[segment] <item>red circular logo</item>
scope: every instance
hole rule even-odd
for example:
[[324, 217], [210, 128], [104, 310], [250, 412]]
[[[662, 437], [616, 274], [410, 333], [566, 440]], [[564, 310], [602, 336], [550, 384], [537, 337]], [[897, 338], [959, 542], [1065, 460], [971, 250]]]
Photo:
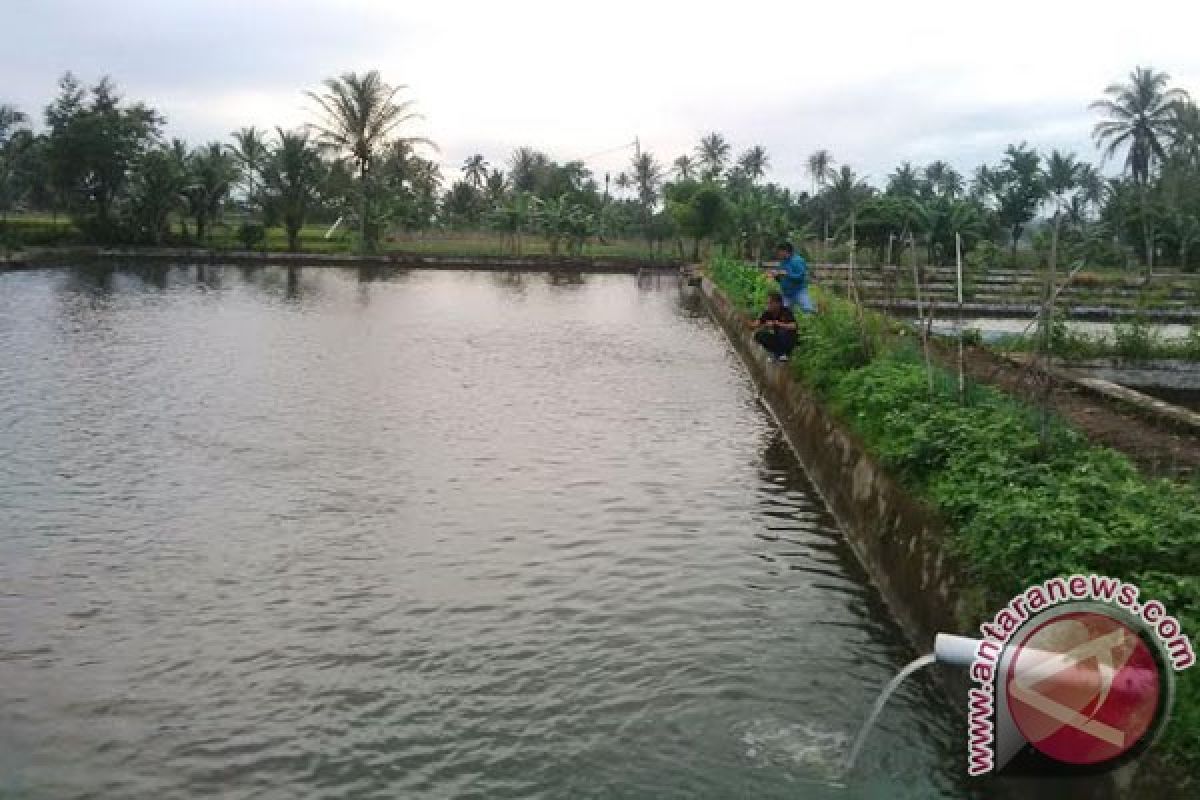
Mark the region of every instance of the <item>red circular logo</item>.
[[1005, 688], [1011, 717], [1024, 738], [1045, 755], [1068, 764], [1093, 765], [1119, 758], [1140, 743], [1156, 720], [1163, 692], [1158, 663], [1143, 637], [1121, 621], [1104, 613], [1077, 611], [1059, 615], [1033, 628], [1015, 650], [1009, 666]]

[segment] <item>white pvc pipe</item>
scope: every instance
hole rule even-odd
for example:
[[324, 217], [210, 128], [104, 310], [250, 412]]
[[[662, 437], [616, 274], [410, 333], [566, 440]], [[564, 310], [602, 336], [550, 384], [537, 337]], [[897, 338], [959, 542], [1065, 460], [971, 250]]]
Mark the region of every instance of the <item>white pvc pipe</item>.
[[934, 651], [937, 662], [953, 666], [969, 668], [974, 661], [980, 642], [971, 638], [942, 633], [938, 633], [935, 638]]

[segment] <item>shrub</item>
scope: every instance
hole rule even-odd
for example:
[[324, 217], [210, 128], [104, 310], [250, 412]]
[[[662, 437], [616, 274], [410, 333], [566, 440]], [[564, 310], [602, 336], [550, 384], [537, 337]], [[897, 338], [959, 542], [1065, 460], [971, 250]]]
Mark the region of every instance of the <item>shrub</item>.
[[767, 294], [775, 286], [763, 271], [747, 266], [737, 260], [718, 257], [713, 259], [709, 267], [710, 276], [719, 285], [738, 308], [745, 312], [751, 312], [765, 307]]
[[1184, 342], [1182, 357], [1192, 360], [1200, 360], [1200, 321], [1192, 325]]
[[855, 313], [851, 304], [824, 292], [814, 290], [815, 300], [821, 313], [800, 317], [797, 334], [797, 345], [794, 356], [794, 367], [810, 385], [822, 392], [829, 391], [844, 372], [868, 364], [872, 352], [877, 350], [881, 338], [878, 324], [872, 324], [879, 319], [877, 315], [865, 315], [860, 319]]
[[266, 239], [266, 231], [263, 225], [256, 223], [244, 222], [238, 227], [237, 234], [238, 241], [245, 249], [251, 250], [262, 245]]
[[982, 272], [1008, 262], [1007, 252], [991, 241], [986, 239], [978, 242], [966, 256], [967, 269], [974, 273]]
[[1130, 359], [1146, 359], [1154, 357], [1161, 349], [1162, 344], [1161, 337], [1156, 328], [1152, 327], [1144, 316], [1139, 314], [1127, 323], [1117, 323], [1114, 327], [1114, 336], [1116, 347], [1116, 353], [1122, 357]]
[[1068, 359], [1080, 359], [1101, 356], [1109, 349], [1103, 337], [1093, 337], [1070, 327], [1065, 314], [1056, 310], [1051, 320], [1050, 337], [1050, 353]]
[[[845, 301], [822, 295], [819, 315], [802, 318], [793, 372], [829, 402], [831, 410], [849, 424], [890, 473], [937, 508], [949, 525], [949, 547], [997, 605], [1033, 583], [1058, 575], [1092, 571], [1136, 582], [1148, 596], [1160, 598], [1194, 636], [1200, 628], [1200, 483], [1187, 485], [1142, 476], [1126, 456], [1091, 444], [1078, 432], [1054, 419], [1043, 441], [1039, 412], [994, 388], [971, 385], [965, 404], [958, 400], [955, 375], [936, 369], [931, 393], [924, 362], [908, 340], [886, 337], [886, 321], [859, 311]], [[1162, 754], [1185, 770], [1200, 769], [1200, 668], [1179, 674], [1175, 719], [1163, 741]], [[726, 291], [746, 293], [753, 281], [737, 263], [724, 263], [712, 275]], [[1125, 327], [1122, 347], [1138, 351], [1151, 336], [1136, 321]], [[1199, 325], [1188, 341], [1200, 345]], [[1059, 343], [1069, 337], [1060, 319]]]
[[13, 249], [20, 249], [24, 247], [48, 247], [72, 244], [79, 240], [79, 233], [65, 218], [57, 223], [49, 219], [30, 219], [12, 218], [0, 224], [0, 240]]

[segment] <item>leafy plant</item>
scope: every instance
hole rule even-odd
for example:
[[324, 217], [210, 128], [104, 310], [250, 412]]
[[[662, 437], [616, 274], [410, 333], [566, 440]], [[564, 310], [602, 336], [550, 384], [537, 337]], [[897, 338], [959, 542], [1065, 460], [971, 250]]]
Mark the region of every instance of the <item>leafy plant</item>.
[[[1043, 444], [1038, 412], [994, 388], [971, 385], [966, 404], [959, 401], [956, 375], [937, 369], [931, 394], [921, 356], [905, 338], [883, 336], [887, 325], [863, 319], [849, 302], [821, 294], [819, 315], [802, 317], [793, 373], [828, 402], [892, 474], [938, 509], [948, 524], [949, 546], [997, 605], [1028, 586], [1056, 575], [1095, 571], [1136, 582], [1149, 594], [1165, 602], [1192, 633], [1200, 626], [1200, 486], [1143, 477], [1126, 456], [1096, 445], [1060, 421], [1053, 422]], [[1186, 769], [1195, 768], [1200, 747], [1200, 669], [1179, 676], [1176, 721], [1168, 730], [1163, 753]], [[758, 271], [729, 260], [714, 260], [709, 274], [742, 308], [749, 311], [767, 282]], [[1139, 349], [1148, 338], [1144, 324], [1129, 323], [1123, 340], [1127, 349]], [[1061, 319], [1056, 325], [1059, 347], [1071, 339]], [[1196, 328], [1189, 341], [1200, 342]]]
[[709, 268], [710, 276], [725, 292], [738, 308], [747, 313], [755, 312], [765, 306], [768, 292], [772, 289], [772, 283], [764, 272], [749, 267], [736, 260], [718, 257], [713, 259]]
[[1139, 315], [1126, 323], [1119, 323], [1114, 326], [1114, 335], [1116, 346], [1116, 351], [1120, 356], [1131, 359], [1145, 359], [1152, 358], [1156, 353], [1161, 342], [1161, 337], [1157, 330], [1151, 326], [1143, 315]]
[[256, 248], [262, 244], [266, 238], [266, 231], [262, 224], [246, 222], [241, 224], [238, 228], [237, 233], [238, 240], [244, 249], [251, 250]]

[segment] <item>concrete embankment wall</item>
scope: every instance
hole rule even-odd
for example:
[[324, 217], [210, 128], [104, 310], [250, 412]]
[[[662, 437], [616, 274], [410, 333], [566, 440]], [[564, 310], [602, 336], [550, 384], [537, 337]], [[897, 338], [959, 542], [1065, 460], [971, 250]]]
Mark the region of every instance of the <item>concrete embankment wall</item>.
[[[799, 456], [807, 472], [896, 616], [920, 652], [930, 652], [936, 632], [950, 632], [979, 637], [978, 624], [992, 616], [1006, 599], [987, 598], [982, 590], [970, 584], [964, 568], [948, 553], [946, 527], [935, 511], [904, 490], [869, 454], [862, 442], [781, 364], [771, 362], [754, 341], [746, 319], [706, 277], [700, 286], [708, 311], [724, 329]], [[1058, 780], [1034, 780], [1003, 776], [982, 781], [980, 787], [990, 797], [1044, 800], [1075, 797], [1103, 800], [1142, 797], [1179, 798], [1190, 796], [1182, 787], [1186, 782], [1164, 770], [1152, 758], [1139, 760], [1111, 774]], [[968, 678], [965, 671], [940, 670], [940, 678], [952, 705], [960, 710], [964, 723]], [[964, 725], [964, 768], [966, 742]]]
[[985, 612], [982, 599], [965, 584], [962, 568], [946, 553], [944, 527], [936, 514], [899, 486], [869, 455], [857, 437], [841, 424], [807, 388], [793, 378], [789, 367], [772, 362], [755, 342], [743, 316], [706, 277], [701, 287], [708, 308], [730, 338], [799, 455], [810, 476], [899, 619], [920, 649], [930, 650], [936, 632], [970, 632]]
[[1117, 358], [1094, 358], [1069, 360], [1055, 359], [1054, 365], [1086, 376], [1137, 389], [1162, 389], [1185, 392], [1200, 393], [1200, 363], [1188, 360], [1169, 359], [1132, 360]]

